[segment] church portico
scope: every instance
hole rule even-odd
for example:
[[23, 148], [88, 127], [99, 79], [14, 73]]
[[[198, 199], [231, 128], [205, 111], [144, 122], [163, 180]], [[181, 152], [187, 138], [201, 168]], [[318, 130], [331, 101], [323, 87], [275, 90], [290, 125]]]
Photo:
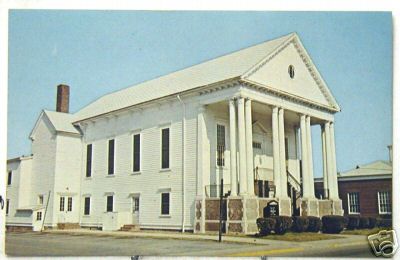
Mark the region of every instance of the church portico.
[[[256, 219], [263, 216], [265, 207], [272, 201], [277, 201], [279, 211], [272, 214], [290, 216], [294, 215], [311, 216], [319, 216], [335, 214], [341, 214], [337, 198], [337, 185], [335, 179], [336, 164], [332, 149], [334, 145], [333, 122], [286, 108], [254, 100], [244, 95], [237, 94], [232, 97], [216, 103], [204, 106], [201, 111], [207, 115], [208, 120], [208, 138], [215, 139], [209, 142], [211, 152], [208, 158], [217, 157], [210, 164], [209, 174], [210, 178], [205, 179], [203, 202], [210, 200], [216, 201], [220, 193], [220, 179], [224, 181], [223, 192], [225, 196], [223, 207], [224, 230], [228, 232], [238, 232], [251, 233], [257, 231]], [[324, 179], [326, 194], [323, 199], [315, 197], [311, 131], [311, 125], [321, 125], [321, 135], [323, 146]], [[203, 225], [207, 227], [206, 223], [217, 220], [205, 219], [208, 210], [218, 210], [204, 208], [202, 212], [204, 213]], [[224, 142], [221, 138], [219, 122], [224, 122]], [[201, 229], [201, 218], [195, 220], [199, 223], [199, 232]], [[220, 166], [220, 157], [224, 157], [224, 164]], [[224, 144], [223, 148], [217, 148], [220, 143]], [[213, 143], [217, 146], [214, 150]]]

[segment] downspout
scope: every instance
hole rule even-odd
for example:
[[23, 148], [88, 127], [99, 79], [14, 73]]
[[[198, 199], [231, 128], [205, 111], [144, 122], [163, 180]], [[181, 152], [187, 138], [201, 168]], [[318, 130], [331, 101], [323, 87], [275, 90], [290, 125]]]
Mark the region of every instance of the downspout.
[[185, 121], [186, 110], [185, 103], [183, 102], [178, 93], [177, 98], [180, 102], [182, 105], [182, 233], [186, 232], [185, 231], [185, 127], [186, 119]]

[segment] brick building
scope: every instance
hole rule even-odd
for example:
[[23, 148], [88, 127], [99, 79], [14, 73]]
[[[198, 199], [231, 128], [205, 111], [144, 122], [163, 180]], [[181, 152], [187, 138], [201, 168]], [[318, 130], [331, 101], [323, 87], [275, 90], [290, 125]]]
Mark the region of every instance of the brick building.
[[[344, 211], [344, 215], [354, 215], [380, 217], [391, 217], [392, 209], [392, 162], [391, 159], [388, 161], [377, 161], [363, 165], [359, 165], [354, 169], [338, 174], [338, 182], [339, 196], [342, 201]], [[316, 196], [321, 197], [323, 193], [323, 179], [315, 178]], [[391, 155], [391, 145], [389, 148]]]

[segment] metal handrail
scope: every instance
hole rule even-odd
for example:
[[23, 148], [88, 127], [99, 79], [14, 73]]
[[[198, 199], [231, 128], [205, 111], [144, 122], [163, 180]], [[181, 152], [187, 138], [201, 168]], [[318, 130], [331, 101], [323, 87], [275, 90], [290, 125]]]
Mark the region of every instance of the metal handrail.
[[287, 174], [289, 178], [290, 176], [292, 180], [293, 179], [296, 184], [299, 185], [300, 189], [301, 188], [301, 184], [287, 169]]

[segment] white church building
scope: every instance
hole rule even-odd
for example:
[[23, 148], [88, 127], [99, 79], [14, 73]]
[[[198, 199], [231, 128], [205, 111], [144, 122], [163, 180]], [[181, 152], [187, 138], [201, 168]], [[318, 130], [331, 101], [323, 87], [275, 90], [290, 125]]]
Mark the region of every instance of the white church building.
[[[342, 204], [338, 194], [334, 128], [334, 115], [340, 108], [295, 32], [288, 35], [237, 51], [205, 62], [104, 96], [73, 114], [69, 113], [69, 86], [58, 85], [57, 111], [42, 111], [30, 135], [33, 155], [7, 160], [7, 172], [6, 225], [9, 230], [21, 228], [40, 230], [44, 228], [98, 228], [104, 230], [118, 230], [124, 227], [146, 229], [168, 229], [199, 232], [218, 231], [220, 182], [223, 178], [223, 222], [225, 233], [253, 233], [257, 231], [256, 219], [263, 216], [269, 201], [278, 202], [279, 215], [301, 215], [306, 216], [343, 215]], [[323, 159], [323, 176], [324, 198], [315, 198], [313, 159]], [[312, 158], [311, 125], [321, 125], [322, 158]]]

